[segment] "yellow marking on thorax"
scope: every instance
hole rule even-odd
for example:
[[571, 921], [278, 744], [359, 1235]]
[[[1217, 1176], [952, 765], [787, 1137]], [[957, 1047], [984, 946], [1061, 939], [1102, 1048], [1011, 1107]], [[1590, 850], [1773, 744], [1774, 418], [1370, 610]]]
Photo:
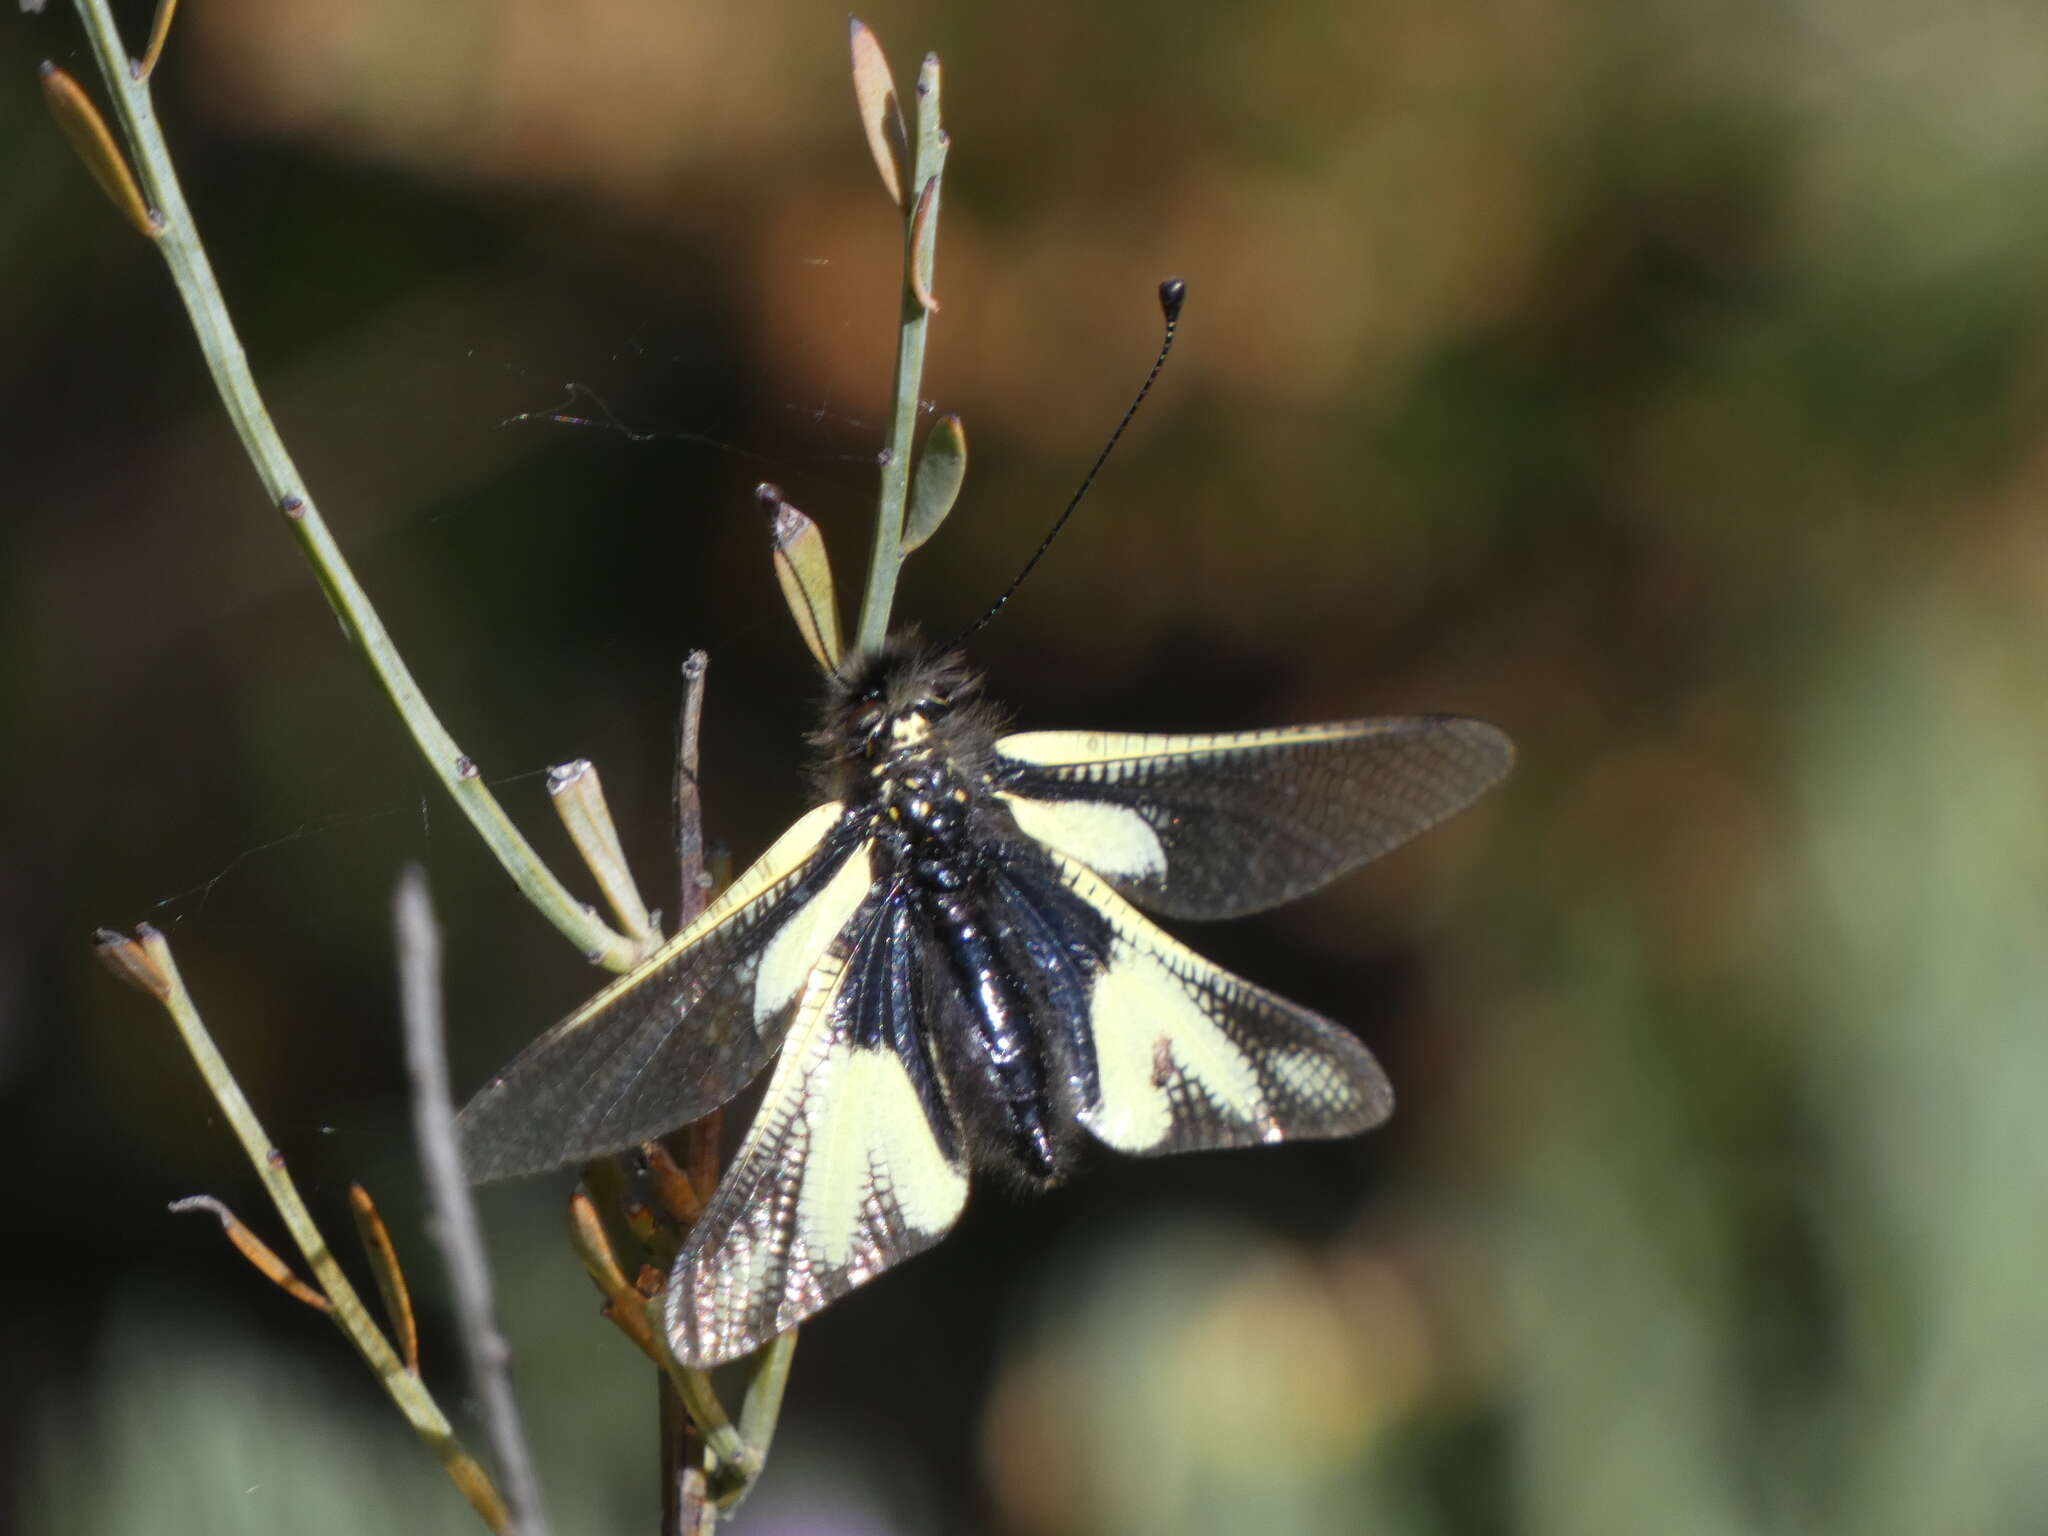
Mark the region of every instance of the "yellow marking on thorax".
[[900, 749], [914, 746], [926, 740], [931, 735], [931, 723], [924, 715], [912, 713], [900, 716], [891, 721], [889, 728], [890, 739], [893, 747]]

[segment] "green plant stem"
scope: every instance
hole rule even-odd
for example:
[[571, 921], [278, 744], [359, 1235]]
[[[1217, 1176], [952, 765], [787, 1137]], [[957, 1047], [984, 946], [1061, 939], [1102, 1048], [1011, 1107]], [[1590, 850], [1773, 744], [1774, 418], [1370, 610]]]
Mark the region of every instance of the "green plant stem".
[[615, 971], [627, 970], [639, 956], [639, 945], [607, 926], [590, 906], [576, 899], [545, 865], [485, 786], [479, 773], [434, 714], [322, 520], [261, 399], [157, 124], [147, 81], [136, 77], [105, 0], [75, 0], [159, 228], [155, 244], [164, 256], [226, 410], [273, 504], [282, 510], [339, 620], [363, 653], [433, 772], [528, 901], [587, 957]]
[[683, 1366], [673, 1360], [663, 1345], [659, 1326], [650, 1329], [661, 1355], [660, 1364], [707, 1446], [727, 1474], [737, 1479], [741, 1488], [750, 1486], [761, 1470], [762, 1458], [751, 1452], [716, 1395], [709, 1373]]
[[[940, 69], [936, 55], [925, 56], [917, 83], [916, 128], [912, 181], [905, 194], [905, 256], [898, 355], [891, 425], [857, 641], [860, 650], [873, 651], [886, 639], [897, 580], [903, 558], [902, 541], [914, 452], [930, 313], [914, 291], [919, 286], [930, 292], [947, 139], [940, 122]], [[932, 186], [931, 204], [920, 228], [916, 213], [925, 187]]]
[[236, 1136], [329, 1303], [328, 1314], [384, 1386], [390, 1398], [490, 1529], [502, 1533], [511, 1530], [506, 1504], [482, 1467], [462, 1448], [449, 1423], [421, 1379], [409, 1373], [338, 1264], [286, 1169], [282, 1156], [269, 1139], [212, 1038], [179, 975], [167, 942], [152, 930], [140, 939], [165, 983], [161, 998], [214, 1100]]
[[746, 1390], [739, 1425], [739, 1434], [750, 1452], [759, 1462], [765, 1462], [776, 1430], [799, 1333], [799, 1329], [791, 1328], [771, 1341], [758, 1358]]

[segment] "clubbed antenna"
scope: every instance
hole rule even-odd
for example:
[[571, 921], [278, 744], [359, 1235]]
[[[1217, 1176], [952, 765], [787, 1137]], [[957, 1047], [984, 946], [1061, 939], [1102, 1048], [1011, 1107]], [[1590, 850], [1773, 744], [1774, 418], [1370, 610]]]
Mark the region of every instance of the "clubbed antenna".
[[999, 613], [1050, 548], [1093, 483], [1153, 386], [1173, 345], [1186, 292], [1185, 281], [1171, 277], [1160, 284], [1159, 297], [1165, 328], [1161, 347], [1143, 384], [1071, 499], [1024, 567], [986, 612], [956, 638], [956, 645], [973, 636]]

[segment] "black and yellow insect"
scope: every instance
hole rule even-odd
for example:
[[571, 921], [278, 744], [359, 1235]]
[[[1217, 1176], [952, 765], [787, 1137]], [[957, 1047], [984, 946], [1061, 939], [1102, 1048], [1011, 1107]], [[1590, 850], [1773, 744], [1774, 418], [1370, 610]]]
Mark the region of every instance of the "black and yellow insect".
[[461, 1113], [468, 1170], [480, 1180], [543, 1171], [631, 1148], [718, 1108], [775, 1058], [765, 1096], [731, 1167], [679, 1256], [664, 1299], [669, 1345], [682, 1364], [704, 1368], [745, 1355], [888, 1267], [934, 1244], [960, 1217], [976, 1170], [1045, 1187], [1067, 1174], [1086, 1138], [1127, 1153], [1152, 1154], [1354, 1134], [1386, 1118], [1392, 1093], [1372, 1055], [1343, 1027], [1205, 962], [1142, 915], [1202, 920], [1243, 915], [1298, 897], [1373, 859], [1461, 808], [1508, 772], [1513, 747], [1494, 726], [1451, 715], [1372, 719], [1241, 734], [1179, 736], [1050, 731], [1011, 734], [962, 660], [903, 639], [840, 659], [817, 738], [819, 800], [693, 924], [527, 1049]]

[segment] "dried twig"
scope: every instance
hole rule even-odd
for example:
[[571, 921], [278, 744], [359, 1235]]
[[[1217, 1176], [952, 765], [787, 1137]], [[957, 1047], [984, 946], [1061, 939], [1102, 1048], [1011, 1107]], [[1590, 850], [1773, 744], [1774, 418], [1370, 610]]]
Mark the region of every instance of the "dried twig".
[[509, 1371], [510, 1350], [496, 1325], [492, 1285], [476, 1212], [462, 1166], [447, 1078], [440, 980], [440, 938], [421, 869], [410, 864], [400, 876], [394, 906], [400, 964], [401, 1004], [416, 1131], [429, 1207], [429, 1228], [448, 1270], [458, 1324], [510, 1508], [513, 1528], [525, 1536], [545, 1536], [538, 1481]]
[[683, 663], [684, 695], [679, 715], [674, 785], [678, 879], [678, 902], [674, 927], [678, 933], [698, 917], [708, 902], [710, 879], [706, 869], [700, 778], [701, 720], [709, 655], [701, 649], [691, 651]]
[[[674, 784], [678, 878], [677, 932], [699, 916], [708, 900], [709, 879], [705, 865], [700, 774], [701, 721], [708, 656], [702, 649], [692, 651], [683, 664], [684, 694], [678, 721]], [[719, 1510], [709, 1498], [701, 1434], [692, 1422], [670, 1373], [663, 1371], [658, 1386], [658, 1432], [661, 1440], [662, 1536], [690, 1536], [716, 1528]], [[700, 1204], [709, 1200], [716, 1181], [716, 1142], [722, 1111], [710, 1114], [712, 1158], [708, 1169], [693, 1155], [687, 1172], [665, 1157], [650, 1160], [651, 1177], [673, 1218], [682, 1214], [679, 1190]]]

